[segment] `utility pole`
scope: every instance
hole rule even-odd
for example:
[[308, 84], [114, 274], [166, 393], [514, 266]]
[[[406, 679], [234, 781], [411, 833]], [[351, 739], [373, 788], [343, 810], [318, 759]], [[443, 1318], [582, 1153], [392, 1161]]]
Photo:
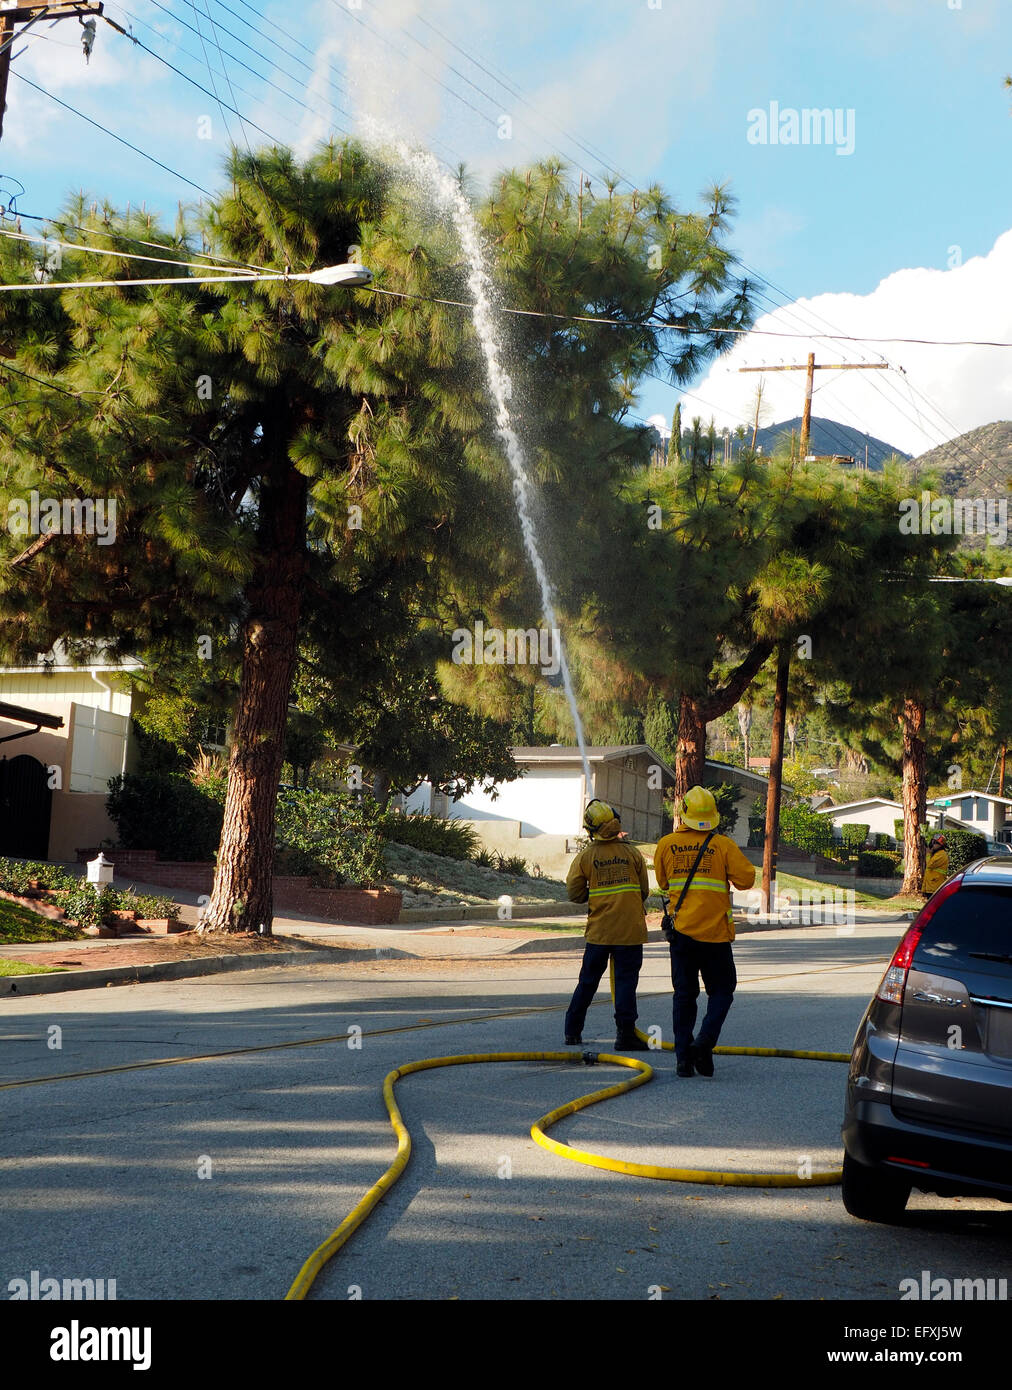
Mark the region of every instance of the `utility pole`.
[[782, 784], [783, 750], [791, 650], [789, 638], [779, 644], [770, 755], [770, 762], [761, 884], [762, 910], [771, 914], [775, 908], [775, 892], [776, 870], [779, 840], [779, 820]]
[[1006, 769], [1006, 762], [1007, 746], [1004, 741], [1001, 746], [1000, 755], [1000, 762], [998, 792], [998, 797], [1004, 797], [1004, 793]]
[[832, 371], [870, 369], [888, 369], [889, 363], [865, 364], [815, 364], [815, 353], [809, 353], [806, 364], [798, 364], [739, 368], [739, 372], [792, 371], [806, 371], [806, 387], [801, 436], [800, 458], [803, 464], [808, 454], [811, 428], [812, 397], [814, 386], [814, 372], [819, 369]]
[[[13, 44], [18, 31], [23, 32], [41, 19], [52, 21], [67, 18], [78, 18], [83, 26], [86, 16], [102, 16], [104, 7], [103, 3], [93, 3], [89, 0], [65, 0], [61, 3], [47, 3], [43, 0], [23, 0], [23, 3], [5, 4], [0, 9], [0, 137], [2, 133]], [[86, 56], [91, 50], [86, 42], [85, 47]], [[92, 23], [90, 38], [94, 36], [94, 23]]]

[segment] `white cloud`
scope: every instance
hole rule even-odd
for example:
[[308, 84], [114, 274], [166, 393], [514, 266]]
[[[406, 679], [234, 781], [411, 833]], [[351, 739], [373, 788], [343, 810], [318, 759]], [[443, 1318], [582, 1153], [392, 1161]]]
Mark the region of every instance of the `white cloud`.
[[660, 414], [655, 414], [647, 417], [647, 423], [653, 426], [665, 441], [671, 437], [671, 428], [670, 421], [664, 416]]
[[[816, 372], [812, 413], [865, 430], [913, 455], [976, 426], [1012, 416], [1012, 349], [973, 347], [938, 347], [905, 342], [840, 342], [817, 337], [766, 337], [753, 332], [716, 363], [698, 387], [698, 394], [716, 407], [717, 426], [744, 423], [760, 374], [738, 374], [741, 366], [805, 363], [808, 352], [816, 352], [816, 364], [888, 361], [895, 370]], [[885, 278], [869, 295], [830, 293], [803, 300], [759, 318], [754, 328], [788, 334], [817, 330], [857, 337], [1012, 342], [1012, 233], [1002, 234], [989, 253], [948, 269], [914, 268], [899, 270]], [[769, 372], [762, 377], [771, 420], [785, 420], [802, 414], [805, 372]]]

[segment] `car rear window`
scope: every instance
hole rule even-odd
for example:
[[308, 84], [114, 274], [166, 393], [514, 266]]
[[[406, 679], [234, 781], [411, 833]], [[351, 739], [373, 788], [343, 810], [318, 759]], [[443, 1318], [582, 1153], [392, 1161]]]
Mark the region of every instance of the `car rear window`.
[[917, 965], [944, 973], [947, 964], [964, 964], [984, 973], [1001, 972], [1002, 964], [1012, 969], [1012, 887], [990, 886], [964, 886], [944, 900], [925, 926], [915, 956]]

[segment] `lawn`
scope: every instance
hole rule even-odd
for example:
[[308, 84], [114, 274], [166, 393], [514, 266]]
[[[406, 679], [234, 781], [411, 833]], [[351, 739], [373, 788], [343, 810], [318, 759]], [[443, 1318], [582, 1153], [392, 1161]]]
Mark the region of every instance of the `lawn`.
[[17, 976], [45, 973], [62, 973], [59, 968], [35, 965], [25, 962], [0, 958], [0, 977]]
[[[855, 892], [854, 907], [873, 908], [887, 912], [906, 912], [915, 909], [919, 910], [923, 905], [923, 899], [918, 897], [904, 897], [898, 894], [887, 896], [890, 888], [895, 886], [900, 881], [883, 879], [883, 896], [861, 892]], [[824, 893], [833, 886], [812, 878], [798, 876], [778, 871], [776, 881], [778, 889], [791, 892], [800, 896], [803, 891]], [[757, 886], [761, 876], [757, 870]], [[841, 893], [849, 890], [840, 889]]]
[[80, 940], [83, 934], [77, 926], [51, 920], [16, 903], [0, 899], [0, 946], [36, 942]]

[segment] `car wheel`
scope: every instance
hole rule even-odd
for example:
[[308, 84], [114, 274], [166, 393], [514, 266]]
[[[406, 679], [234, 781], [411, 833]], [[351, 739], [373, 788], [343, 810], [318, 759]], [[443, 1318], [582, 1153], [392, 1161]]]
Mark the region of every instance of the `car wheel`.
[[902, 1216], [912, 1189], [912, 1183], [887, 1171], [862, 1165], [845, 1152], [843, 1165], [842, 1194], [845, 1208], [850, 1215], [860, 1219], [888, 1224], [898, 1221]]

